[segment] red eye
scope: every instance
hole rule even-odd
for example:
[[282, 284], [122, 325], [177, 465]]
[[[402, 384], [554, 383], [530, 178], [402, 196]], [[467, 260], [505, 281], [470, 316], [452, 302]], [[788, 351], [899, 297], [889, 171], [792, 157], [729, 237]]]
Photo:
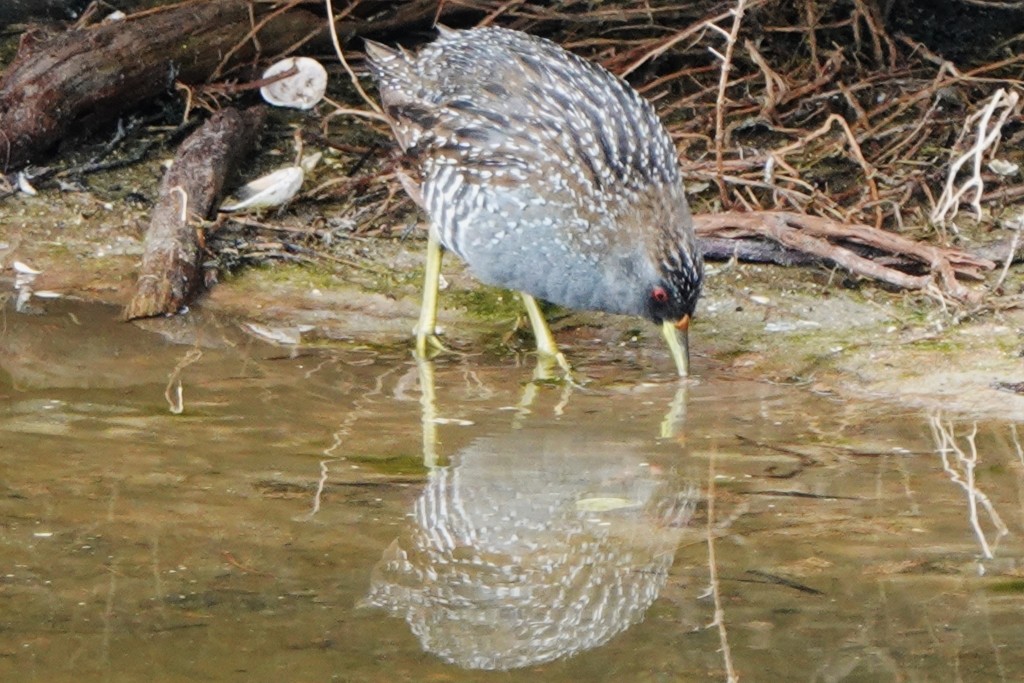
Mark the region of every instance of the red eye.
[[651, 297], [655, 302], [660, 303], [665, 303], [669, 300], [669, 296], [666, 290], [660, 286], [654, 288], [651, 293]]

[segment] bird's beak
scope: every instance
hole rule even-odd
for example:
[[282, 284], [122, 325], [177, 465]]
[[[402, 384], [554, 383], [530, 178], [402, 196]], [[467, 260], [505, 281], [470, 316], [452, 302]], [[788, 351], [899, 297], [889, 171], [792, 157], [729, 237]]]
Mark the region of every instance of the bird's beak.
[[663, 321], [662, 331], [671, 353], [676, 364], [679, 376], [686, 377], [689, 373], [689, 358], [688, 331], [690, 316], [686, 315], [677, 322], [667, 320]]

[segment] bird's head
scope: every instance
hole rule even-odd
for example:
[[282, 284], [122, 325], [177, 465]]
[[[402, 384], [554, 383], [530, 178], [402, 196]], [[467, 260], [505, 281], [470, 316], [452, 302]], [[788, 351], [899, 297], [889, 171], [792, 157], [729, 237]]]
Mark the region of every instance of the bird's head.
[[703, 274], [702, 261], [699, 254], [679, 245], [671, 259], [659, 261], [662, 268], [653, 284], [649, 285], [645, 294], [644, 316], [662, 326], [662, 332], [675, 362], [680, 376], [689, 375], [689, 355], [688, 330], [700, 292]]
[[619, 220], [620, 234], [635, 241], [635, 271], [637, 278], [634, 284], [640, 287], [633, 294], [640, 297], [636, 312], [658, 324], [668, 321], [678, 322], [693, 315], [700, 292], [703, 279], [703, 261], [693, 230], [693, 222], [681, 184], [677, 181], [659, 186], [652, 185], [637, 193], [638, 197], [633, 206], [622, 213]]
[[702, 269], [699, 259], [682, 272], [673, 272], [667, 273], [648, 289], [644, 306], [644, 316], [658, 324], [669, 321], [673, 323], [692, 318], [701, 289]]
[[640, 293], [642, 315], [660, 325], [676, 362], [680, 375], [688, 373], [688, 350], [687, 333], [701, 290], [703, 279], [703, 260], [692, 228], [692, 218], [680, 184], [662, 191], [653, 201], [647, 201], [643, 217], [654, 225], [641, 233], [646, 236], [647, 277]]

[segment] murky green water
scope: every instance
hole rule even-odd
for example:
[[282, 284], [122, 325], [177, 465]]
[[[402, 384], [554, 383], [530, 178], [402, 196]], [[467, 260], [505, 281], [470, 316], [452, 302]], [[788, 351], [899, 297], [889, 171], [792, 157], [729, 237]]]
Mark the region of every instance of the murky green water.
[[594, 381], [584, 389], [530, 384], [531, 370], [506, 359], [456, 358], [433, 365], [435, 402], [421, 401], [421, 369], [401, 351], [283, 349], [252, 340], [229, 323], [191, 318], [155, 322], [158, 333], [114, 322], [116, 311], [53, 301], [44, 316], [4, 314], [0, 339], [0, 680], [37, 681], [538, 681], [696, 681], [725, 679], [727, 660], [745, 681], [1020, 680], [1024, 675], [1024, 639], [1019, 625], [1024, 602], [1024, 460], [1013, 424], [978, 424], [972, 465], [969, 421], [940, 421], [946, 442], [929, 415], [892, 405], [846, 404], [802, 388], [743, 382], [697, 358], [699, 381], [680, 388], [657, 358], [647, 368], [588, 360], [580, 348], [569, 354]]

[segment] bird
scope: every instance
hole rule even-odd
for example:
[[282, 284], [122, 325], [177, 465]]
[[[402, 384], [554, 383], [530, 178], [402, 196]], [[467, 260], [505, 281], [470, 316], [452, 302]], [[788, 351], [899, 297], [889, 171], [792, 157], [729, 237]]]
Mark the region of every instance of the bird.
[[703, 283], [703, 262], [694, 231], [674, 144], [651, 104], [621, 78], [549, 40], [515, 30], [490, 26], [459, 30], [438, 25], [438, 37], [414, 53], [369, 40], [365, 42], [368, 68], [377, 85], [383, 112], [407, 163], [399, 177], [406, 191], [430, 218], [424, 289], [416, 340], [416, 353], [425, 358], [428, 344], [441, 348], [435, 330], [442, 247], [462, 259], [477, 280], [521, 293], [541, 356], [554, 357], [567, 372], [570, 368], [556, 345], [536, 299], [568, 308], [640, 316], [661, 326], [680, 377], [689, 373], [688, 329]]

